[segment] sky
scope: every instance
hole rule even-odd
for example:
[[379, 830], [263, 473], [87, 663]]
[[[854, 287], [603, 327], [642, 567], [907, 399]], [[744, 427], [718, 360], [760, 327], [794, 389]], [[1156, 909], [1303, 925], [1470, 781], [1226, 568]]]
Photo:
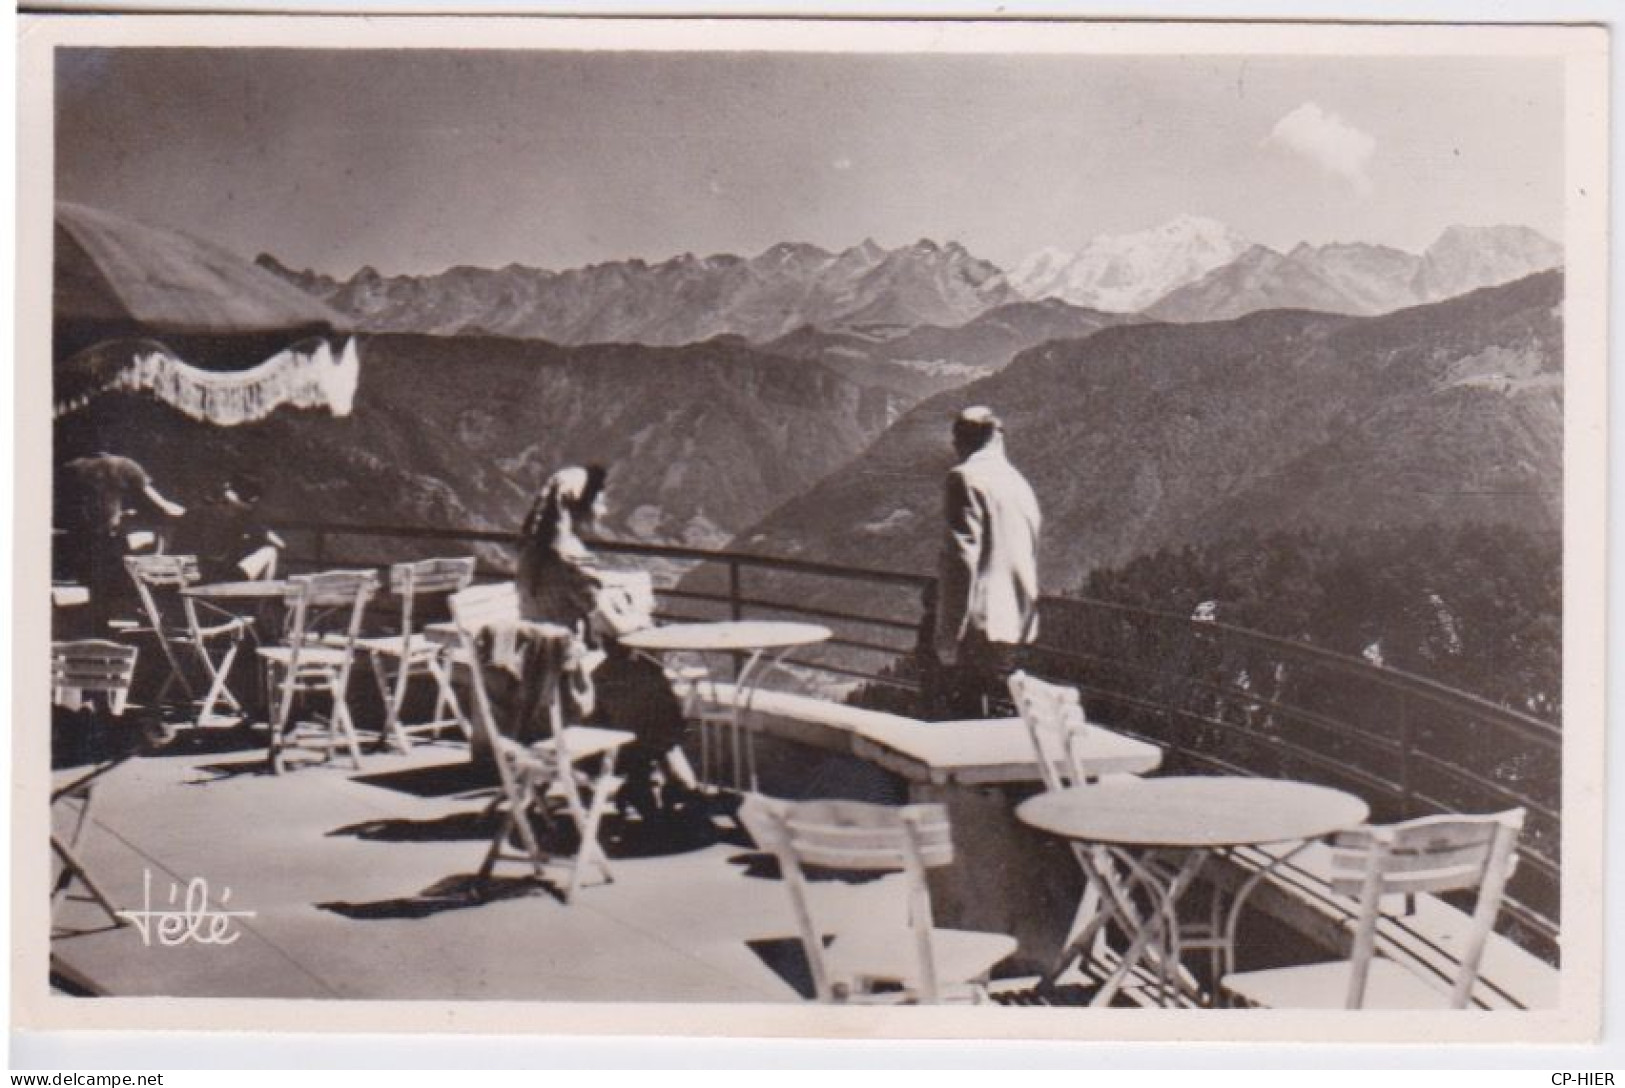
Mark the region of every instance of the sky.
[[1559, 61], [1526, 58], [998, 56], [127, 48], [59, 50], [56, 83], [56, 195], [220, 243], [248, 258], [265, 251], [288, 265], [346, 277], [365, 264], [387, 274], [436, 272], [455, 265], [568, 268], [605, 260], [757, 252], [787, 240], [839, 250], [871, 238], [889, 248], [924, 238], [956, 242], [1007, 269], [1043, 246], [1074, 250], [1096, 235], [1143, 230], [1185, 213], [1218, 219], [1250, 239], [1282, 250], [1301, 242], [1366, 241], [1420, 252], [1449, 224], [1520, 223], [1562, 240], [1562, 73]]

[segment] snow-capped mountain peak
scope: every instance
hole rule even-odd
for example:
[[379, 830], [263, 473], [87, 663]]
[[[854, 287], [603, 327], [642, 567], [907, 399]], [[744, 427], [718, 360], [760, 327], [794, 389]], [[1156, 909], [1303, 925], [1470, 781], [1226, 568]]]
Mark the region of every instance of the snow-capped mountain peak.
[[1074, 304], [1109, 311], [1136, 311], [1178, 288], [1233, 260], [1247, 249], [1251, 243], [1221, 222], [1193, 215], [1181, 215], [1149, 230], [1095, 237], [1074, 255], [1052, 248], [1038, 251], [1020, 262], [1011, 277], [1012, 286], [1030, 299], [1057, 297]]

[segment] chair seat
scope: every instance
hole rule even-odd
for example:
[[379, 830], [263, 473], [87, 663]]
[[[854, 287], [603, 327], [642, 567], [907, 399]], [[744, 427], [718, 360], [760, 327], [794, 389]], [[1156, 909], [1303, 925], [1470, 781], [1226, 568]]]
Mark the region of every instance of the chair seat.
[[[627, 731], [588, 726], [569, 726], [564, 729], [564, 746], [573, 761], [592, 758], [611, 752], [636, 739], [635, 734]], [[540, 741], [535, 747], [551, 748], [555, 745], [552, 740]]]
[[455, 622], [447, 621], [440, 621], [427, 624], [422, 628], [422, 634], [431, 641], [445, 646], [457, 646], [460, 642], [460, 636]]
[[[341, 668], [344, 664], [347, 656], [343, 650], [321, 645], [307, 644], [299, 650], [299, 663], [301, 667]], [[284, 646], [260, 647], [257, 652], [262, 658], [286, 668], [291, 661], [292, 653], [291, 648]]]
[[[1224, 989], [1251, 1004], [1272, 1009], [1341, 1009], [1345, 1007], [1351, 965], [1350, 961], [1332, 961], [1229, 975], [1221, 982]], [[1363, 1008], [1384, 1010], [1444, 1009], [1449, 1007], [1448, 991], [1432, 986], [1410, 971], [1388, 959], [1378, 957], [1372, 959]]]
[[[635, 734], [624, 731], [585, 726], [571, 726], [564, 729], [565, 746], [573, 763], [592, 759], [614, 751], [636, 739]], [[503, 749], [516, 758], [534, 757], [538, 760], [551, 756], [556, 747], [556, 742], [550, 739], [536, 742], [524, 748], [510, 740], [502, 738]]]
[[[228, 634], [234, 634], [246, 631], [253, 626], [251, 619], [244, 617], [235, 617], [206, 625], [200, 625], [197, 632], [199, 636], [206, 639]], [[177, 638], [190, 638], [190, 633], [184, 629], [177, 629], [174, 633]]]
[[[357, 649], [370, 653], [399, 657], [403, 655], [402, 640], [399, 635], [360, 638], [356, 641]], [[426, 637], [420, 633], [415, 633], [410, 637], [406, 653], [412, 656], [429, 656], [442, 650], [442, 643]]]
[[[839, 934], [826, 949], [826, 962], [833, 980], [880, 980], [912, 985], [918, 983], [914, 935], [911, 931], [893, 926]], [[1016, 951], [1018, 941], [1009, 935], [974, 931], [937, 928], [932, 930], [932, 946], [937, 969], [939, 986], [959, 985], [983, 978], [1000, 962]]]

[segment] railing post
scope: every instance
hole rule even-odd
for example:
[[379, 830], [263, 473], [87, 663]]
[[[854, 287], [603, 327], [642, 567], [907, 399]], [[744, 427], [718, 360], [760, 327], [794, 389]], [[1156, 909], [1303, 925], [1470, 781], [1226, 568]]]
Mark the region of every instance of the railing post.
[[[1417, 806], [1414, 801], [1411, 764], [1414, 739], [1409, 707], [1409, 696], [1401, 691], [1399, 720], [1400, 728], [1400, 780], [1402, 795], [1402, 817], [1408, 820], [1417, 816]], [[1406, 894], [1402, 901], [1402, 914], [1407, 917], [1414, 916], [1417, 902], [1416, 895]]]
[[[728, 563], [729, 603], [730, 620], [738, 621], [743, 619], [741, 564], [737, 558], [729, 558]], [[731, 660], [732, 678], [737, 680], [743, 666], [743, 654], [734, 653]]]
[[1401, 815], [1403, 819], [1413, 818], [1416, 814], [1416, 808], [1413, 797], [1413, 787], [1411, 771], [1411, 761], [1413, 746], [1413, 733], [1409, 710], [1409, 698], [1402, 690], [1399, 694], [1399, 733], [1400, 755], [1399, 779], [1401, 790]]

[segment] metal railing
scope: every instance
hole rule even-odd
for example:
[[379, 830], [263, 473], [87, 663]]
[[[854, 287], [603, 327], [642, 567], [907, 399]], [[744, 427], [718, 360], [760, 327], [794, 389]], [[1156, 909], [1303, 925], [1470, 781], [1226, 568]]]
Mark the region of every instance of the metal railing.
[[[1047, 678], [1074, 684], [1084, 693], [1091, 719], [1163, 746], [1165, 769], [1290, 777], [1348, 788], [1366, 799], [1379, 822], [1441, 812], [1485, 811], [1522, 805], [1530, 813], [1505, 911], [1513, 939], [1555, 964], [1558, 956], [1561, 817], [1561, 732], [1559, 726], [1417, 676], [1292, 640], [1196, 618], [1097, 600], [1045, 598], [1040, 639], [1027, 666]], [[820, 676], [829, 695], [907, 712], [919, 702], [921, 673], [914, 656], [922, 628], [924, 592], [934, 581], [926, 576], [747, 553], [602, 541], [593, 547], [654, 572], [665, 620], [786, 617], [820, 621], [836, 633], [832, 641], [795, 655], [800, 670]], [[427, 545], [473, 546], [485, 577], [511, 577], [515, 534], [496, 531], [284, 522], [294, 567], [379, 565], [425, 555]], [[849, 604], [854, 581], [867, 589], [861, 608]]]

